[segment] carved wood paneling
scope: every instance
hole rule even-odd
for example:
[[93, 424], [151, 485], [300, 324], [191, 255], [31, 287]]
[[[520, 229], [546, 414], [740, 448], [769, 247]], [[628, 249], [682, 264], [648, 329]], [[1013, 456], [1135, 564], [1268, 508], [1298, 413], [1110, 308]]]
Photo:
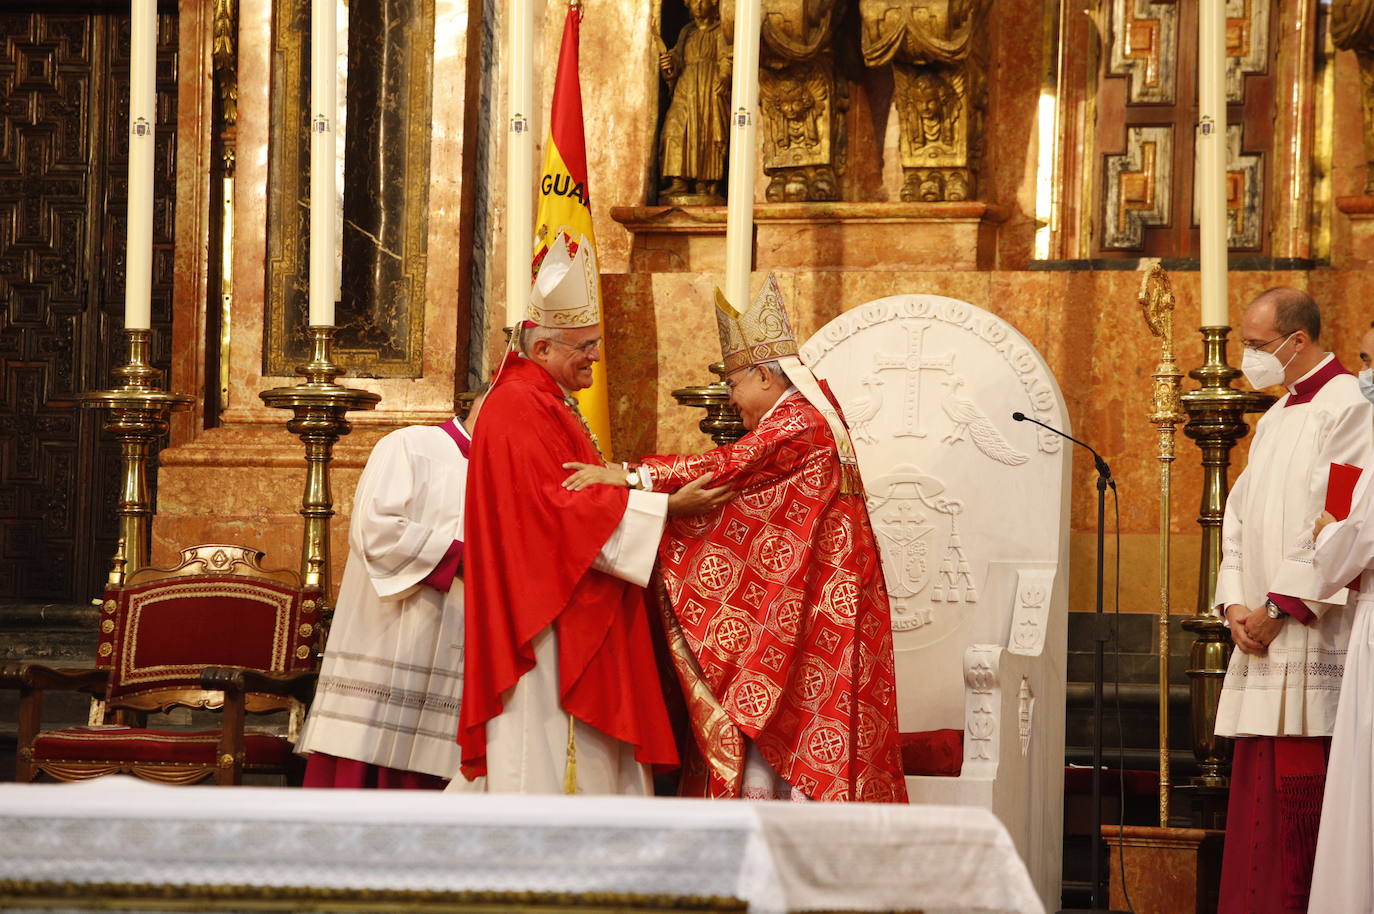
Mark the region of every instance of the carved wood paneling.
[[[1197, 80], [1196, 45], [1198, 0], [1113, 0], [1096, 110], [1100, 184], [1094, 254], [1105, 257], [1156, 256], [1194, 258], [1199, 254], [1193, 187]], [[1265, 161], [1272, 153], [1274, 98], [1272, 59], [1275, 52], [1273, 21], [1274, 0], [1225, 0], [1227, 57], [1229, 246], [1233, 252], [1268, 253], [1269, 239], [1265, 227], [1268, 190]]]
[[[0, 328], [0, 596], [36, 600], [80, 600], [97, 593], [114, 547], [118, 445], [100, 429], [101, 414], [77, 407], [75, 393], [111, 384], [111, 369], [125, 359], [122, 329], [126, 200], [129, 24], [127, 14], [44, 14], [38, 4], [30, 11], [0, 13]], [[167, 367], [170, 320], [176, 73], [176, 17], [160, 16], [153, 307], [155, 364]]]
[[1103, 226], [1103, 246], [1114, 249], [1136, 249], [1142, 247], [1145, 227], [1166, 225], [1171, 214], [1172, 194], [1173, 130], [1170, 125], [1148, 127], [1132, 127], [1128, 129], [1127, 151], [1120, 155], [1105, 156], [1107, 205], [1105, 210], [1109, 215]]
[[1111, 45], [1109, 71], [1112, 75], [1128, 77], [1129, 83], [1129, 98], [1131, 103], [1174, 103], [1178, 77], [1178, 5], [1170, 0], [1159, 2], [1152, 0], [1115, 0], [1113, 7], [1114, 36]]
[[1245, 77], [1264, 74], [1268, 71], [1271, 40], [1270, 24], [1271, 0], [1226, 0], [1226, 52], [1229, 58], [1226, 85], [1227, 103], [1243, 103], [1245, 98]]

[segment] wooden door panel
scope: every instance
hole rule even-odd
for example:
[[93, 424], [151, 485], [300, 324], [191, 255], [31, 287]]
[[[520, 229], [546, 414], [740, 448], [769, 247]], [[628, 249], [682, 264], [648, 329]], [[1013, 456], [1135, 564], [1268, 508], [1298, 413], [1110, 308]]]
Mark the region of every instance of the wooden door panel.
[[[128, 18], [95, 4], [85, 13], [67, 3], [60, 14], [32, 10], [0, 14], [0, 597], [29, 600], [81, 600], [97, 595], [114, 547], [114, 510], [118, 492], [118, 444], [100, 429], [101, 413], [80, 409], [74, 394], [113, 383], [111, 369], [125, 359], [122, 329], [124, 225], [127, 192]], [[160, 16], [158, 83], [159, 107], [155, 237], [154, 360], [163, 369], [168, 365], [176, 87], [176, 16]]]

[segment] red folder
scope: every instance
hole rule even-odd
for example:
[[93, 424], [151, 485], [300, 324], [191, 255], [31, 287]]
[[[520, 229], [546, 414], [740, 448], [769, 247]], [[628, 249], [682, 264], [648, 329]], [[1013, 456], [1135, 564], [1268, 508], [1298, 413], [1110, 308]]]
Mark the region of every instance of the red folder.
[[[1328, 484], [1325, 502], [1325, 510], [1331, 514], [1339, 521], [1344, 520], [1349, 516], [1354, 490], [1362, 471], [1361, 467], [1345, 464], [1331, 463], [1329, 471]], [[1358, 591], [1362, 575], [1358, 575], [1346, 586], [1350, 589]]]
[[1324, 509], [1338, 520], [1345, 520], [1350, 512], [1353, 493], [1362, 471], [1361, 467], [1345, 464], [1331, 463], [1330, 468]]

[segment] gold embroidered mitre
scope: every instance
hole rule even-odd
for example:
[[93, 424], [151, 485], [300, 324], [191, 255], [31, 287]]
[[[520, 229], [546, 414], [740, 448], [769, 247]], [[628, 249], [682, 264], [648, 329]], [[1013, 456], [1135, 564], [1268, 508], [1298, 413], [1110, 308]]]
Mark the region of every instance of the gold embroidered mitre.
[[575, 254], [570, 251], [564, 236], [560, 234], [544, 257], [529, 296], [526, 319], [540, 326], [561, 329], [585, 328], [598, 325], [601, 321], [598, 268], [592, 244], [585, 236], [579, 237]]
[[761, 289], [745, 312], [740, 313], [727, 301], [718, 288], [716, 292], [717, 317], [725, 370], [729, 372], [751, 365], [768, 362], [798, 354], [798, 346], [785, 310], [781, 293], [774, 276], [770, 273]]

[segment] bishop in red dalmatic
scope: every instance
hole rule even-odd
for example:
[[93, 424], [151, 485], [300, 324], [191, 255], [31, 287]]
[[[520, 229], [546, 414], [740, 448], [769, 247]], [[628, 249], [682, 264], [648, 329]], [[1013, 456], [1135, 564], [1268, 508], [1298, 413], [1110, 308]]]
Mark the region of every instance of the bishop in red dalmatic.
[[[832, 396], [800, 362], [778, 289], [771, 275], [752, 307], [743, 315], [722, 310], [721, 331], [732, 398], [750, 432], [738, 441], [700, 455], [645, 457], [637, 467], [656, 491], [671, 491], [707, 473], [713, 485], [729, 484], [736, 497], [719, 510], [698, 517], [670, 519], [659, 548], [664, 620], [673, 662], [686, 697], [698, 758], [685, 761], [684, 793], [705, 796], [903, 802], [907, 799], [900, 759], [890, 611], [879, 558], [848, 433]], [[588, 467], [569, 482], [613, 482], [611, 472]]]

